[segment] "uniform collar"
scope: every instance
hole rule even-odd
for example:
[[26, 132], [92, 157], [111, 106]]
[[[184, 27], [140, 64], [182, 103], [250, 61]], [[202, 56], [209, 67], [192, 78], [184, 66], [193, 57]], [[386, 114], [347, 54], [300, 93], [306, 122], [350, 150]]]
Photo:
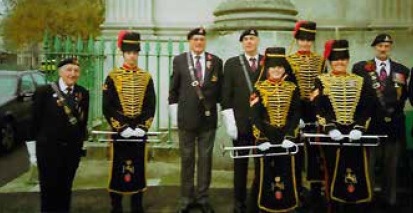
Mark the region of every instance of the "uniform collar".
[[346, 76], [349, 74], [346, 72], [340, 72], [333, 70], [332, 69], [331, 74], [334, 76]]
[[307, 50], [299, 50], [296, 52], [300, 55], [306, 55], [307, 56], [311, 54], [311, 51]]
[[124, 62], [122, 66], [123, 68], [124, 69], [130, 71], [137, 71], [138, 69], [137, 65], [131, 66], [125, 63]]

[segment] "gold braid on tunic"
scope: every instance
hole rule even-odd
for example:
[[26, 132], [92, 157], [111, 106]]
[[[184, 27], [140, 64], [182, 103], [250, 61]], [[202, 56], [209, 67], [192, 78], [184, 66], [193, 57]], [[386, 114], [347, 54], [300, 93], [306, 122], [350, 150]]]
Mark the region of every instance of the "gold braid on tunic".
[[360, 96], [363, 84], [363, 78], [354, 74], [344, 75], [340, 76], [328, 74], [325, 74], [319, 77], [324, 88], [323, 91], [324, 95], [328, 96], [334, 111], [337, 123], [344, 125], [350, 125], [354, 123], [354, 116], [356, 109], [358, 103], [360, 99]]
[[[256, 84], [256, 87], [260, 94], [262, 100], [261, 100], [268, 114], [270, 124], [275, 127], [281, 128], [285, 126], [287, 119], [292, 99], [296, 86], [293, 82], [284, 81], [280, 83], [273, 83], [267, 80]], [[260, 131], [255, 126], [253, 128], [254, 134], [257, 138], [264, 139], [260, 137]]]
[[120, 68], [111, 72], [109, 75], [112, 79], [119, 97], [120, 103], [122, 107], [123, 115], [131, 118], [135, 118], [141, 114], [146, 91], [148, 83], [151, 78], [149, 72], [139, 69], [136, 71], [130, 71]]
[[322, 72], [324, 61], [323, 57], [315, 53], [311, 52], [310, 55], [304, 55], [297, 53], [291, 55], [287, 57], [287, 59], [291, 66], [294, 75], [296, 76], [298, 85], [300, 90], [300, 95], [301, 99], [309, 99], [312, 91], [314, 87], [315, 78], [323, 73]]

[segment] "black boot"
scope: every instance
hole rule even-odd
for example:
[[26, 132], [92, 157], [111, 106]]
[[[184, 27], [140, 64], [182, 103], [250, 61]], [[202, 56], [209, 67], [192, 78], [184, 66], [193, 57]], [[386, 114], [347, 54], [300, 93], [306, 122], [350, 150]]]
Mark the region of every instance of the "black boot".
[[115, 193], [111, 192], [109, 193], [111, 200], [111, 207], [112, 205], [111, 213], [121, 213], [123, 212], [122, 203], [122, 197], [124, 197], [120, 194]]
[[131, 212], [134, 213], [144, 213], [143, 202], [142, 203], [143, 198], [143, 194], [141, 193], [136, 193], [138, 194], [133, 194], [131, 197]]

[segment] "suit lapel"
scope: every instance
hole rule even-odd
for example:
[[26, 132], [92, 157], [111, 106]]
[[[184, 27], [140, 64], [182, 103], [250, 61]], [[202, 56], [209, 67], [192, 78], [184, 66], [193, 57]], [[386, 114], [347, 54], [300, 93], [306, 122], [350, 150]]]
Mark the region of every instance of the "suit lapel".
[[245, 55], [244, 53], [242, 56], [242, 57], [244, 61], [244, 63], [246, 67], [250, 74], [251, 72], [252, 74], [252, 70], [250, 64]]
[[204, 85], [208, 83], [209, 83], [210, 80], [214, 69], [214, 61], [215, 63], [213, 56], [207, 52], [205, 52], [205, 72], [204, 81]]

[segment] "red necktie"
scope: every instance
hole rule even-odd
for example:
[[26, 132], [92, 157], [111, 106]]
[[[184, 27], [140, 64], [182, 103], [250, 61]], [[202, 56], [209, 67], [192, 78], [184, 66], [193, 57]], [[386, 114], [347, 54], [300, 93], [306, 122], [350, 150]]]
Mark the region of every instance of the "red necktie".
[[251, 66], [250, 66], [252, 71], [255, 72], [257, 68], [256, 58], [250, 58], [249, 61], [251, 62]]

